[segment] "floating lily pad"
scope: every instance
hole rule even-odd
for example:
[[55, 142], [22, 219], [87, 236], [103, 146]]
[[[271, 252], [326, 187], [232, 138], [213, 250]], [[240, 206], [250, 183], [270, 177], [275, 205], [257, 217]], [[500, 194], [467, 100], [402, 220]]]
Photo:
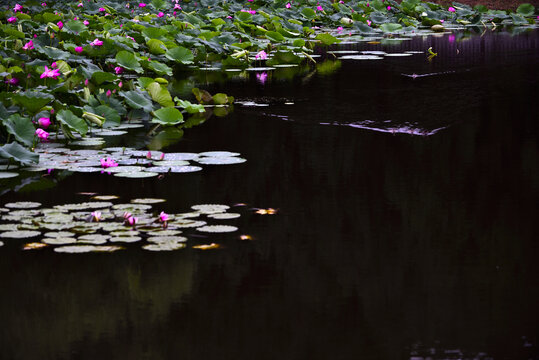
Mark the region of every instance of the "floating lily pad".
[[9, 231], [1, 233], [0, 234], [0, 238], [11, 238], [15, 239], [30, 238], [35, 237], [41, 235], [41, 232], [37, 231], [23, 230], [16, 230], [14, 231]]
[[207, 214], [220, 213], [224, 212], [230, 208], [228, 205], [212, 204], [203, 204], [199, 205], [195, 205], [191, 207], [191, 209], [196, 210], [203, 214]]
[[74, 245], [72, 246], [64, 246], [55, 248], [54, 251], [60, 253], [79, 253], [100, 252], [111, 252], [123, 249], [123, 247], [117, 246], [106, 246], [84, 245]]
[[199, 154], [195, 153], [166, 153], [163, 160], [167, 161], [182, 160], [191, 160], [195, 159], [199, 157]]
[[101, 136], [118, 136], [122, 135], [127, 134], [127, 131], [117, 130], [106, 130], [98, 132], [98, 134]]
[[56, 232], [48, 232], [44, 234], [45, 237], [50, 238], [54, 238], [71, 237], [75, 235], [71, 232], [62, 231], [58, 231]]
[[145, 168], [140, 166], [119, 166], [115, 167], [111, 167], [106, 169], [105, 171], [113, 173], [136, 173], [141, 172], [145, 170]]
[[225, 233], [237, 231], [238, 229], [237, 227], [228, 225], [208, 225], [201, 227], [197, 228], [198, 231], [210, 233]]
[[69, 168], [70, 171], [83, 173], [102, 172], [103, 170], [102, 168], [94, 167], [80, 167], [77, 166]]
[[96, 195], [98, 196], [93, 196], [92, 199], [97, 200], [101, 200], [106, 201], [110, 200], [119, 199], [119, 196], [115, 195]]
[[133, 230], [118, 230], [110, 232], [110, 236], [115, 237], [122, 237], [133, 236], [137, 236], [139, 235], [139, 231]]
[[137, 242], [142, 240], [142, 238], [138, 236], [116, 236], [109, 239], [109, 242], [117, 242], [130, 243]]
[[1, 240], [0, 242], [0, 247], [3, 246], [4, 246], [4, 244]]
[[356, 54], [360, 52], [356, 50], [335, 50], [333, 51], [327, 51], [328, 54]]
[[202, 214], [199, 212], [194, 211], [194, 212], [181, 213], [177, 214], [174, 215], [175, 219], [193, 218], [196, 218], [200, 216]]
[[77, 242], [80, 243], [99, 245], [106, 243], [110, 236], [106, 235], [96, 234], [86, 234], [88, 235], [83, 235], [78, 238]]
[[41, 206], [41, 203], [35, 202], [17, 202], [13, 203], [8, 203], [4, 205], [6, 208], [15, 209], [30, 209], [37, 208]]
[[136, 204], [130, 203], [132, 204], [117, 204], [112, 206], [113, 209], [133, 212], [134, 211], [140, 211], [142, 212], [148, 210], [152, 208], [152, 206], [147, 204]]
[[187, 220], [180, 220], [174, 221], [173, 225], [179, 228], [195, 228], [206, 225], [206, 222], [204, 221], [195, 221], [189, 220], [185, 219]]
[[339, 57], [339, 59], [344, 60], [381, 60], [384, 58], [383, 57], [372, 55], [347, 55]]
[[72, 142], [71, 144], [75, 146], [99, 146], [104, 144], [106, 142], [103, 140], [99, 140], [88, 139], [84, 140], [81, 140]]
[[166, 166], [173, 167], [184, 166], [189, 165], [189, 162], [184, 160], [166, 160], [162, 161], [154, 161], [153, 164], [155, 166]]
[[175, 243], [186, 242], [187, 238], [186, 237], [178, 236], [152, 236], [147, 238], [147, 241], [152, 243], [167, 244], [171, 244]]
[[148, 178], [158, 176], [159, 174], [155, 172], [129, 172], [127, 173], [116, 173], [113, 175], [117, 177], [132, 178]]
[[152, 236], [175, 236], [180, 234], [183, 232], [180, 230], [175, 230], [165, 229], [163, 230], [156, 230], [151, 233]]
[[50, 237], [42, 239], [42, 242], [51, 245], [62, 245], [73, 244], [77, 242], [77, 239], [73, 237]]
[[371, 55], [382, 56], [387, 55], [387, 52], [383, 51], [361, 51], [362, 54], [367, 55]]
[[241, 214], [235, 213], [219, 213], [215, 214], [209, 214], [208, 217], [209, 218], [224, 220], [225, 219], [233, 219], [241, 217]]
[[240, 156], [240, 153], [231, 152], [225, 151], [211, 151], [207, 152], [204, 152], [199, 154], [199, 156], [212, 157], [231, 157]]
[[195, 160], [201, 164], [206, 165], [224, 165], [237, 164], [242, 163], [247, 161], [246, 159], [237, 157], [203, 157]]
[[186, 247], [186, 244], [182, 243], [178, 243], [168, 244], [170, 243], [163, 244], [159, 243], [161, 244], [150, 244], [142, 246], [143, 249], [151, 251], [172, 251], [182, 249]]
[[0, 224], [0, 231], [14, 231], [18, 230], [18, 224]]
[[250, 67], [252, 68], [247, 68], [244, 70], [249, 71], [269, 71], [277, 69], [274, 67]]
[[152, 198], [139, 198], [135, 199], [132, 199], [131, 202], [133, 204], [153, 204], [166, 202], [166, 199]]
[[202, 168], [198, 166], [153, 166], [155, 167], [151, 167], [147, 168], [147, 171], [157, 173], [169, 173], [167, 172], [176, 173], [184, 173], [197, 172], [202, 170]]
[[402, 57], [411, 56], [414, 54], [408, 53], [389, 53], [384, 56], [389, 57]]

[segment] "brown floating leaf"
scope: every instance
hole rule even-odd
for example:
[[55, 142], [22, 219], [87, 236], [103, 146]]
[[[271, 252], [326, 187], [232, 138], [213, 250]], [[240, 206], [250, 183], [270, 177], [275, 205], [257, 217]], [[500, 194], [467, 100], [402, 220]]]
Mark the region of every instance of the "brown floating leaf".
[[48, 246], [47, 244], [38, 242], [31, 242], [33, 243], [28, 243], [24, 245], [23, 250], [31, 250], [40, 249]]
[[220, 245], [215, 243], [210, 243], [212, 244], [206, 244], [193, 246], [194, 249], [205, 250], [209, 250], [216, 249], [221, 247]]
[[240, 235], [240, 240], [253, 240], [253, 238], [249, 235]]
[[255, 213], [263, 215], [271, 215], [276, 214], [278, 210], [277, 209], [269, 208], [267, 209], [258, 209]]

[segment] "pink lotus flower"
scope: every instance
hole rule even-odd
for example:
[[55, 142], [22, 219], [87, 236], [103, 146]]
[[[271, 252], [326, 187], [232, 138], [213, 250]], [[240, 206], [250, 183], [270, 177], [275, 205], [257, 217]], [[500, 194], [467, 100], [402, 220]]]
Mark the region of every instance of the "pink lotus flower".
[[129, 217], [132, 217], [132, 214], [128, 212], [124, 212], [123, 217], [123, 218], [127, 220]]
[[159, 221], [164, 223], [168, 221], [169, 217], [169, 215], [162, 211], [159, 215]]
[[143, 8], [147, 6], [146, 5], [145, 3], [139, 3], [139, 8]]
[[11, 17], [6, 20], [10, 23], [12, 23], [16, 22], [17, 18], [15, 17]]
[[263, 50], [259, 52], [255, 55], [255, 59], [258, 60], [267, 60], [268, 57], [266, 52]]
[[291, 8], [291, 4], [288, 2], [286, 5], [287, 10], [288, 9]]
[[62, 21], [59, 21], [57, 24], [58, 28], [61, 29], [62, 29], [64, 25]]
[[152, 156], [151, 151], [148, 151], [146, 155], [147, 160], [148, 159], [152, 159]]
[[254, 10], [249, 9], [248, 13], [250, 13], [252, 15], [256, 14], [256, 11]]
[[57, 68], [57, 64], [58, 63], [54, 62], [51, 64], [51, 68], [54, 68], [52, 69]]
[[92, 220], [92, 221], [99, 222], [101, 219], [102, 221], [102, 213], [98, 211], [93, 211], [95, 212], [91, 212]]
[[40, 78], [50, 78], [57, 79], [58, 76], [60, 76], [59, 70], [57, 69], [49, 69], [46, 65], [45, 67], [45, 71], [41, 74]]
[[23, 46], [23, 49], [26, 50], [30, 50], [34, 49], [33, 42], [31, 39], [30, 41]]
[[165, 156], [165, 153], [161, 153], [159, 160], [163, 160]]
[[83, 7], [83, 3], [80, 3], [76, 6], [79, 7]]
[[267, 73], [265, 72], [261, 72], [263, 73], [257, 73], [256, 76], [257, 79], [260, 84], [264, 85], [267, 79]]
[[118, 85], [120, 89], [123, 85], [123, 83], [121, 80]]
[[372, 22], [369, 20], [367, 20], [367, 25], [370, 26], [371, 26]]
[[22, 11], [23, 7], [19, 4], [16, 4], [13, 10], [14, 10], [14, 12]]
[[106, 10], [106, 9], [101, 7], [100, 9], [99, 7], [99, 11], [101, 12], [105, 12]]
[[368, 3], [365, 5], [368, 7], [370, 7], [370, 4]]
[[118, 166], [118, 163], [113, 159], [109, 157], [105, 159], [105, 158], [100, 159], [101, 164], [103, 168], [116, 167]]
[[18, 78], [12, 77], [11, 79], [5, 80], [5, 83], [11, 85], [17, 85], [19, 82]]
[[391, 6], [387, 6], [387, 10], [390, 11], [391, 10]]
[[40, 117], [38, 121], [39, 126], [46, 129], [51, 123], [50, 118], [44, 117]]
[[83, 51], [83, 47], [79, 46], [74, 48], [75, 52], [80, 53], [84, 52]]
[[112, 93], [110, 89], [108, 91], [107, 89], [106, 96], [109, 97], [113, 94]]
[[340, 34], [343, 30], [343, 27], [341, 26], [340, 25], [337, 29], [337, 30]]
[[40, 128], [38, 128], [35, 132], [35, 133], [41, 141], [47, 141], [49, 134], [49, 133]]
[[132, 226], [135, 226], [138, 221], [138, 218], [136, 217], [132, 216], [128, 218], [127, 219], [127, 223]]
[[321, 7], [323, 6], [318, 5], [317, 8], [318, 11], [323, 11], [325, 10]]
[[85, 79], [84, 83], [86, 87], [87, 85], [88, 87], [89, 81], [89, 79]]
[[89, 21], [88, 20], [84, 20], [83, 23], [86, 27], [87, 26], [89, 25]]
[[164, 16], [164, 13], [163, 12], [159, 12], [157, 15], [157, 17], [159, 17], [160, 18]]
[[93, 42], [90, 43], [91, 46], [101, 46], [103, 45], [103, 41], [100, 40], [96, 38]]
[[123, 72], [123, 68], [119, 66], [118, 66], [114, 68], [116, 74], [121, 74]]
[[174, 10], [181, 10], [182, 9], [180, 5], [179, 4], [175, 4], [174, 6]]
[[453, 7], [449, 7], [448, 10], [450, 12], [454, 12], [452, 13], [456, 12], [456, 9]]
[[42, 3], [41, 4], [42, 7], [46, 7], [48, 5], [44, 2]]

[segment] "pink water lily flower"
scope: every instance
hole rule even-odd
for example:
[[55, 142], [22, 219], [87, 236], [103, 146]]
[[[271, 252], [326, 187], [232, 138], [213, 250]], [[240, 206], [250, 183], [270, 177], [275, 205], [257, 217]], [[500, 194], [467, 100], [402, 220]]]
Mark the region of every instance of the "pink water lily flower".
[[133, 216], [130, 216], [130, 217], [126, 219], [126, 221], [129, 225], [134, 226], [135, 226], [138, 221], [138, 218]]
[[449, 7], [448, 10], [450, 12], [454, 12], [452, 13], [456, 12], [456, 9], [453, 7]]
[[106, 96], [109, 97], [113, 94], [112, 93], [110, 89], [108, 91], [107, 89]]
[[323, 11], [325, 10], [321, 7], [323, 6], [318, 5], [320, 6], [317, 6], [317, 10], [319, 11]]
[[40, 117], [38, 121], [39, 126], [46, 129], [51, 123], [50, 118], [44, 117]]
[[44, 2], [42, 3], [41, 4], [42, 7], [46, 7], [48, 5]]
[[11, 17], [6, 20], [10, 23], [12, 23], [16, 22], [17, 18], [15, 17]]
[[261, 51], [255, 55], [255, 59], [258, 60], [267, 60], [268, 57], [266, 52], [263, 50]]
[[58, 63], [54, 62], [51, 64], [51, 68], [54, 68], [52, 69], [57, 68], [57, 64]]
[[287, 9], [291, 8], [291, 4], [289, 3], [287, 3], [286, 6]]
[[180, 5], [179, 4], [175, 4], [174, 6], [174, 10], [181, 10], [182, 9]]
[[159, 12], [157, 15], [157, 17], [159, 17], [160, 18], [164, 16], [164, 13], [163, 12]]
[[120, 89], [123, 85], [123, 83], [121, 80], [118, 85]]
[[58, 28], [61, 29], [62, 29], [64, 25], [62, 21], [59, 21], [57, 24]]
[[96, 38], [93, 42], [90, 43], [91, 46], [101, 46], [103, 45], [103, 41], [100, 40]]
[[57, 69], [49, 69], [46, 65], [44, 71], [41, 75], [40, 78], [50, 78], [57, 79], [58, 76], [60, 76], [59, 70]]
[[19, 82], [18, 78], [13, 77], [13, 78], [6, 80], [5, 81], [6, 84], [13, 85], [17, 85]]
[[372, 22], [369, 20], [367, 20], [367, 25], [370, 26], [371, 26]]
[[33, 42], [31, 39], [30, 41], [23, 46], [23, 49], [26, 50], [30, 50], [34, 49]]
[[162, 211], [159, 215], [159, 221], [162, 222], [167, 222], [169, 219], [169, 215]]
[[89, 21], [88, 20], [84, 20], [83, 23], [85, 26], [89, 25]]
[[49, 133], [40, 128], [38, 128], [35, 132], [35, 133], [41, 141], [47, 141], [49, 134]]
[[98, 211], [93, 211], [95, 212], [91, 212], [92, 220], [92, 221], [96, 222], [100, 222], [98, 221], [102, 220], [102, 213]]
[[118, 163], [113, 159], [109, 157], [108, 158], [104, 158], [100, 159], [101, 164], [103, 168], [116, 167], [118, 166]]
[[132, 214], [128, 212], [124, 212], [123, 217], [123, 218], [127, 220], [129, 217], [132, 217]]
[[390, 11], [391, 10], [391, 6], [387, 6], [387, 10]]
[[22, 5], [18, 4], [16, 4], [13, 10], [14, 10], [14, 12], [22, 11], [23, 8]]
[[101, 12], [105, 12], [106, 10], [106, 9], [101, 7], [100, 9], [99, 7], [99, 11]]
[[83, 51], [83, 47], [79, 46], [74, 48], [75, 52], [80, 53], [84, 52]]
[[268, 76], [266, 72], [261, 72], [263, 73], [257, 73], [256, 76], [257, 79], [260, 84], [264, 85], [267, 79], [267, 75]]
[[144, 3], [139, 3], [139, 7], [142, 8], [146, 7], [146, 4]]
[[79, 7], [83, 7], [83, 3], [80, 3], [76, 6]]
[[123, 72], [123, 68], [119, 66], [118, 66], [114, 68], [116, 74], [121, 74]]

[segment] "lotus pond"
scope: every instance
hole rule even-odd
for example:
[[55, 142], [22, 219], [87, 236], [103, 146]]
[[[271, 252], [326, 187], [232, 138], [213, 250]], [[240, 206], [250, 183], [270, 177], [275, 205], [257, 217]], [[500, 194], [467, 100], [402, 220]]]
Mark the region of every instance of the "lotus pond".
[[[539, 355], [538, 233], [536, 223], [539, 194], [539, 159], [537, 109], [539, 94], [539, 36], [533, 7], [523, 6], [513, 13], [454, 5], [453, 10], [415, 1], [327, 2], [167, 3], [154, 0], [143, 8], [137, 3], [91, 1], [23, 4], [23, 10], [3, 9], [3, 22], [1, 127], [0, 202], [0, 273], [2, 277], [0, 358], [4, 359], [353, 359], [536, 359]], [[41, 77], [58, 68], [58, 76]]]

